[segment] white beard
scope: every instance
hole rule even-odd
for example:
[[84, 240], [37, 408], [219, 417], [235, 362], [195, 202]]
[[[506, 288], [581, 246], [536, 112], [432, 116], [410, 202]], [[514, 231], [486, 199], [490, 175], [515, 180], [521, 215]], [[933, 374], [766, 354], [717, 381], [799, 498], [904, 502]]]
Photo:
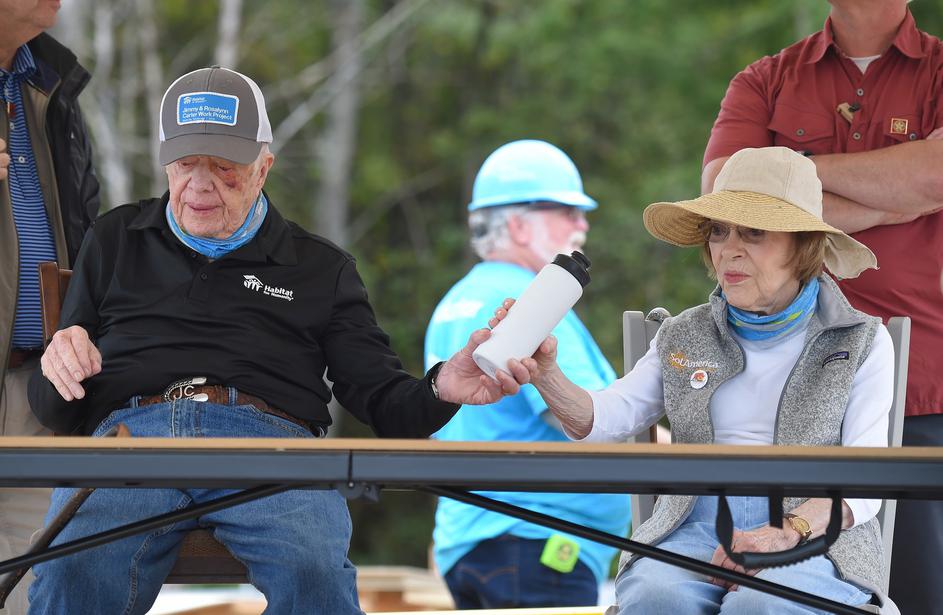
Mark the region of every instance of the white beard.
[[535, 217], [533, 225], [534, 233], [534, 237], [531, 243], [530, 248], [544, 263], [551, 263], [556, 255], [562, 253], [568, 255], [574, 251], [578, 250], [582, 251], [582, 247], [586, 242], [586, 233], [582, 231], [578, 230], [573, 231], [569, 236], [566, 241], [559, 245], [552, 245], [550, 241], [545, 223], [541, 220]]

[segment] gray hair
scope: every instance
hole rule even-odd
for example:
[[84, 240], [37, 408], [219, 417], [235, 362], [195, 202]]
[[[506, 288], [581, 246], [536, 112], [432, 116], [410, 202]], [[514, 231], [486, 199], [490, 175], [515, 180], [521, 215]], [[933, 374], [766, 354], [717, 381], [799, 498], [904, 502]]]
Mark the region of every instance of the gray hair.
[[469, 212], [468, 223], [470, 234], [470, 242], [473, 249], [480, 258], [484, 259], [494, 251], [510, 248], [510, 239], [508, 229], [508, 220], [513, 216], [521, 216], [529, 211], [529, 207], [525, 205], [512, 205], [510, 206], [486, 207]]

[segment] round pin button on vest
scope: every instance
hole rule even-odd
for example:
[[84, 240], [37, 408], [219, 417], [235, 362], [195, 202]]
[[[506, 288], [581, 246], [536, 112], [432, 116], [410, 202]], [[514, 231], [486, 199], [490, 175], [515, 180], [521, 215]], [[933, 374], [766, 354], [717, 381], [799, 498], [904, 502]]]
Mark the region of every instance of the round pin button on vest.
[[708, 379], [708, 373], [704, 370], [697, 370], [691, 375], [690, 380], [691, 387], [695, 389], [700, 389], [707, 385]]

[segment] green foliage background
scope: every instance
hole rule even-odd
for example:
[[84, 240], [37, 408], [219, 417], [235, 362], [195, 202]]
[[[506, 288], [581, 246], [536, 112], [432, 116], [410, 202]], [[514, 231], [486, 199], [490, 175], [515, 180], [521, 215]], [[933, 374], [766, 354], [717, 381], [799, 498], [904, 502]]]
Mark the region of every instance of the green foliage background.
[[[380, 321], [411, 372], [421, 373], [423, 336], [427, 320], [440, 297], [474, 262], [465, 241], [465, 208], [476, 169], [489, 152], [510, 139], [548, 139], [568, 152], [582, 172], [587, 192], [601, 204], [590, 217], [589, 253], [593, 260], [593, 282], [577, 308], [617, 371], [621, 368], [621, 311], [662, 305], [673, 312], [703, 301], [710, 288], [696, 251], [676, 249], [651, 239], [641, 225], [641, 210], [651, 202], [697, 196], [703, 150], [728, 81], [747, 64], [821, 28], [830, 6], [823, 0], [468, 0], [437, 0], [424, 5], [405, 32], [368, 54], [351, 191], [351, 252], [356, 255]], [[287, 80], [331, 50], [326, 0], [248, 0], [242, 41], [247, 50], [237, 67], [263, 85]], [[425, 565], [435, 502], [416, 493], [384, 493], [381, 505], [353, 502], [354, 529], [353, 562]], [[168, 0], [158, 3], [159, 30], [167, 53], [168, 78], [209, 63], [213, 43], [200, 40], [215, 28], [216, 3]], [[318, 172], [306, 138], [318, 134], [318, 118], [281, 151], [266, 187], [286, 215], [314, 231]], [[919, 0], [910, 6], [922, 30], [943, 35], [942, 0]], [[392, 0], [369, 0], [368, 24], [397, 4]], [[293, 103], [275, 100], [269, 108], [274, 126], [290, 112]], [[347, 421], [344, 435], [366, 435], [366, 429]]]

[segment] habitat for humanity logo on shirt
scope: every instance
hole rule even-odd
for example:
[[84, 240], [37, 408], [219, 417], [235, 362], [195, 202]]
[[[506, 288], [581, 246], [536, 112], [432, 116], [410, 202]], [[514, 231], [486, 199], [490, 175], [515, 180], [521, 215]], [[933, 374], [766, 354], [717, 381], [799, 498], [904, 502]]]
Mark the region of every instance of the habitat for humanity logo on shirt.
[[254, 275], [249, 274], [245, 274], [243, 285], [247, 288], [253, 291], [260, 292], [265, 295], [283, 299], [289, 301], [293, 301], [293, 290], [289, 290], [281, 287], [272, 287], [262, 282], [259, 278]]

